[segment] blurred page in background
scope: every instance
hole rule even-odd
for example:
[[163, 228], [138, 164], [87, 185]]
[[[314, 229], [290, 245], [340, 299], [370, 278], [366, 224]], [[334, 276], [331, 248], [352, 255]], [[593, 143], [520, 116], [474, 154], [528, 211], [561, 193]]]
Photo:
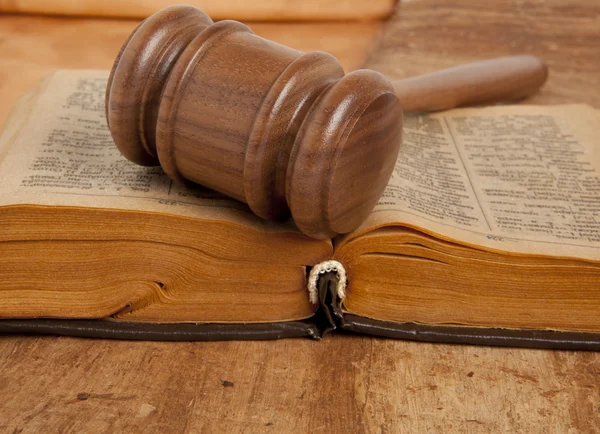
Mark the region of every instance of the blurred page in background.
[[184, 2], [169, 0], [80, 0], [75, 2], [71, 0], [0, 0], [0, 12], [85, 16], [144, 18], [167, 6], [184, 3], [200, 8], [214, 20], [229, 19], [248, 21], [298, 21], [343, 20], [373, 20], [387, 18], [393, 11], [398, 0], [304, 0], [300, 1], [292, 0], [188, 0]]

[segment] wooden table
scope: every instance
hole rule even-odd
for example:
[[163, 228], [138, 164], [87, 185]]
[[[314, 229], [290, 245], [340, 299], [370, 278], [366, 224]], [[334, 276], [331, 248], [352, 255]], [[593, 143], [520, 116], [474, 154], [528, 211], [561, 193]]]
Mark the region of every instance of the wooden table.
[[[57, 337], [1, 336], [0, 342], [0, 433], [79, 432], [175, 433], [184, 432], [377, 432], [599, 432], [600, 355], [593, 353], [426, 344], [337, 334], [319, 342], [303, 339], [263, 342], [172, 343], [113, 341]], [[595, 0], [565, 3], [559, 0], [535, 1], [416, 0], [404, 4], [384, 41], [383, 54], [371, 56], [370, 64], [389, 71], [388, 56], [393, 56], [399, 65], [390, 73], [399, 77], [486, 57], [528, 51], [546, 58], [552, 71], [548, 86], [532, 101], [541, 103], [586, 102], [600, 108], [600, 8]], [[117, 48], [136, 23], [125, 21], [54, 19], [0, 16], [0, 124], [17, 96], [44, 74], [58, 67], [109, 68]], [[339, 57], [348, 70], [362, 63], [369, 42], [378, 31], [378, 23], [349, 24], [263, 24], [252, 26], [260, 34], [304, 50], [323, 49]]]

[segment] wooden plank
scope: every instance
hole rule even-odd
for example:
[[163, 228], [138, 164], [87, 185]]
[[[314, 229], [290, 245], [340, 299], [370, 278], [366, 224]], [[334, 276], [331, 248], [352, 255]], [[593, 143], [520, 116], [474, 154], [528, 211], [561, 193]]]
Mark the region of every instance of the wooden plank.
[[482, 2], [470, 0], [423, 0], [404, 3], [397, 16], [388, 23], [381, 43], [368, 59], [367, 66], [384, 73], [393, 79], [399, 79], [465, 63], [495, 57], [519, 54], [532, 54], [544, 59], [549, 68], [549, 80], [541, 92], [525, 101], [532, 104], [587, 103], [600, 108], [600, 61], [598, 57], [600, 42], [600, 3], [582, 0], [566, 3], [559, 0], [497, 0]]
[[142, 432], [147, 433], [204, 432], [303, 432], [324, 433], [379, 432], [598, 432], [600, 425], [598, 418], [600, 360], [596, 353], [585, 353], [426, 344], [338, 335], [316, 342], [302, 339], [268, 342], [169, 343], [113, 341], [54, 337], [4, 337], [0, 342], [0, 388], [3, 398], [0, 404], [0, 432], [54, 432], [69, 433], [92, 432]]
[[[600, 432], [599, 408], [600, 404], [600, 355], [593, 353], [425, 344], [337, 334], [318, 342], [297, 339], [271, 342], [170, 343], [113, 341], [55, 337], [7, 336], [0, 338], [0, 432], [133, 432], [156, 433], [185, 432], [296, 432], [334, 433], [359, 432]], [[595, 2], [526, 1], [416, 0], [404, 4], [397, 22], [396, 42], [387, 45], [383, 56], [400, 55], [397, 78], [491, 56], [530, 51], [548, 59], [551, 69], [551, 80], [534, 103], [587, 102], [600, 107], [597, 82], [600, 60], [597, 51], [600, 28], [590, 27], [599, 15]], [[58, 20], [51, 24], [31, 18], [0, 17], [0, 34], [2, 111], [14, 103], [4, 95], [12, 87], [30, 87], [42, 74], [56, 67], [104, 67], [134, 24], [103, 21], [88, 24]], [[357, 67], [365, 46], [351, 30], [311, 27], [288, 29], [276, 26], [258, 33], [282, 38], [283, 43], [307, 44], [339, 54], [347, 68]], [[41, 58], [16, 51], [30, 46]], [[94, 29], [95, 37], [77, 34], [83, 28]], [[222, 380], [230, 381], [234, 386], [224, 386]]]

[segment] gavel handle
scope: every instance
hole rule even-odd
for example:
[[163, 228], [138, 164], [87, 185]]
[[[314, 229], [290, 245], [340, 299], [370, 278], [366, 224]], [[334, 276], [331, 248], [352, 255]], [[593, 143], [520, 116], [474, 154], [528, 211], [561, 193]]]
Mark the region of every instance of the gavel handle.
[[393, 85], [405, 112], [427, 112], [448, 109], [461, 106], [506, 101], [515, 101], [526, 97], [536, 92], [546, 80], [548, 75], [547, 68], [543, 61], [536, 57], [528, 55], [521, 55], [494, 59], [472, 63], [393, 82]]

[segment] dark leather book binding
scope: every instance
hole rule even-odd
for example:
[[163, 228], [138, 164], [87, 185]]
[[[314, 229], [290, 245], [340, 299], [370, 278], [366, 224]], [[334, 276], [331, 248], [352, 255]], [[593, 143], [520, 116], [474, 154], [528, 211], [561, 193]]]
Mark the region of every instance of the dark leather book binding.
[[0, 333], [43, 334], [98, 338], [137, 340], [172, 341], [266, 340], [303, 337], [319, 339], [335, 330], [344, 332], [415, 341], [441, 343], [568, 350], [581, 350], [600, 351], [600, 334], [592, 333], [542, 330], [487, 328], [452, 326], [434, 326], [412, 323], [399, 323], [372, 319], [344, 312], [337, 290], [338, 277], [335, 271], [320, 275], [318, 282], [319, 309], [313, 317], [302, 321], [295, 321], [271, 323], [154, 323], [128, 322], [109, 319], [18, 319], [0, 320]]

